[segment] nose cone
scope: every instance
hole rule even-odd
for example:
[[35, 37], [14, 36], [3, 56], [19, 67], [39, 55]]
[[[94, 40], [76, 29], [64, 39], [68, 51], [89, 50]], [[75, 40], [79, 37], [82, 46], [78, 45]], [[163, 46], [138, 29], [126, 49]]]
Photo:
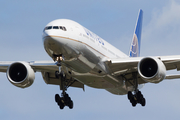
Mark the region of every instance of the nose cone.
[[43, 38], [44, 47], [47, 53], [52, 57], [54, 56], [52, 55], [57, 55], [62, 54], [63, 42], [61, 40], [61, 35], [60, 37], [58, 31], [59, 33], [59, 31], [51, 29], [47, 30], [46, 29], [43, 31], [42, 40]]
[[42, 37], [44, 45], [46, 45], [47, 47], [47, 45], [52, 43], [54, 40], [52, 37], [53, 36], [53, 32], [51, 31], [46, 31], [48, 30], [44, 31], [43, 30], [43, 34]]
[[44, 44], [54, 45], [59, 44], [64, 44], [65, 41], [62, 39], [65, 38], [63, 34], [59, 31], [53, 30], [45, 30], [43, 33], [42, 37]]
[[44, 44], [52, 44], [50, 45], [54, 44], [59, 41], [59, 37], [60, 39], [62, 35], [61, 30], [57, 29], [54, 28], [58, 27], [59, 29], [59, 26], [54, 27], [56, 26], [46, 26], [43, 32], [42, 37]]
[[64, 50], [63, 45], [64, 44], [60, 44], [62, 43], [58, 41], [58, 38], [49, 36], [46, 36], [46, 38], [45, 36], [43, 40], [44, 44], [44, 48], [49, 55], [50, 56], [52, 57], [57, 55], [61, 55]]
[[42, 36], [42, 38], [50, 36], [57, 36], [58, 34], [56, 31], [52, 30], [44, 30]]
[[[46, 51], [51, 57], [56, 56], [62, 54], [65, 56], [73, 53], [72, 45], [68, 43], [72, 43], [72, 41], [71, 39], [75, 36], [73, 31], [71, 27], [72, 26], [77, 25], [79, 25], [74, 22], [69, 20], [63, 19], [58, 19], [60, 20], [55, 20], [47, 24], [44, 30], [42, 35], [42, 39], [44, 44], [44, 47]], [[73, 47], [74, 48], [74, 44]]]

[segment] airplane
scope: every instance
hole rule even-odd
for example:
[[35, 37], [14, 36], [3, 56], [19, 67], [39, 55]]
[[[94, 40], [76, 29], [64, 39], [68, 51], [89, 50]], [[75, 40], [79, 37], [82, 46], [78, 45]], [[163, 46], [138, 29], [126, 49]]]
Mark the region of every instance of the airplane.
[[55, 101], [62, 110], [66, 106], [72, 109], [74, 104], [67, 92], [68, 87], [74, 87], [79, 88], [84, 90], [84, 86], [87, 85], [87, 86], [99, 89], [104, 89], [113, 94], [118, 95], [127, 95], [128, 99], [134, 108], [137, 104], [146, 105], [146, 100], [140, 90], [146, 83], [154, 83], [156, 84], [161, 82], [165, 79], [173, 79], [180, 78], [180, 75], [166, 75], [166, 71], [175, 69], [180, 70], [180, 55], [170, 56], [162, 56], [140, 57], [140, 49], [142, 25], [143, 12], [140, 8], [137, 19], [130, 49], [129, 56], [119, 50], [97, 35], [89, 30], [78, 23], [74, 21], [67, 19], [58, 19], [51, 22], [46, 25], [43, 31], [42, 40], [43, 40], [44, 48], [47, 53], [52, 59], [52, 61], [32, 61], [28, 62], [24, 61], [0, 61], [0, 72], [6, 72], [7, 78], [14, 86], [22, 88], [26, 88], [32, 85], [34, 81], [35, 77], [35, 72], [41, 72], [42, 76], [46, 84], [60, 85], [61, 95], [55, 93]]

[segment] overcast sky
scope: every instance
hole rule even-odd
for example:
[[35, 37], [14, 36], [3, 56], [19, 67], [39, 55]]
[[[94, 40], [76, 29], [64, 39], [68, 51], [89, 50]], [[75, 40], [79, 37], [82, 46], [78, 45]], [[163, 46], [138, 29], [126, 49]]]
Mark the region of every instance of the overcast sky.
[[[136, 20], [139, 9], [143, 9], [144, 13], [141, 49], [141, 56], [177, 55], [180, 54], [180, 0], [125, 0], [93, 0], [89, 1], [81, 0], [28, 0], [0, 0], [0, 61], [13, 61], [52, 60], [46, 53], [43, 47], [42, 38], [42, 31], [46, 24], [53, 20], [64, 18], [71, 19], [79, 23], [95, 33], [125, 53], [128, 54], [134, 30]], [[61, 111], [55, 102], [54, 97], [55, 93], [61, 93], [58, 86], [46, 85], [42, 78], [40, 73], [36, 73], [36, 78], [34, 84], [28, 88], [24, 89], [18, 88], [12, 85], [7, 79], [5, 73], [1, 73], [0, 76], [1, 81], [0, 86], [0, 119], [5, 120], [30, 120], [38, 119], [47, 120], [51, 119], [72, 120], [101, 120], [120, 119], [127, 120], [131, 119], [136, 120], [142, 119], [149, 120], [162, 120], [176, 119], [180, 118], [180, 80], [166, 80], [158, 84], [146, 84], [144, 88], [141, 90], [147, 102], [145, 108], [138, 104], [134, 109], [129, 102], [126, 95], [122, 96], [114, 95], [106, 91], [87, 87], [85, 87], [85, 93], [82, 89], [71, 88], [67, 90], [74, 102], [74, 109], [72, 110], [66, 107]], [[172, 71], [171, 74], [174, 74], [178, 72]]]

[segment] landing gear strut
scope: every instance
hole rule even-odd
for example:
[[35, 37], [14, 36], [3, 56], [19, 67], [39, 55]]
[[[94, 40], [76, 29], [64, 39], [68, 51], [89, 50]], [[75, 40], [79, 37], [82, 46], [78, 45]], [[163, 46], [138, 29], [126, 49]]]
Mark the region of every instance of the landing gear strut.
[[142, 105], [143, 106], [147, 105], [146, 104], [146, 101], [144, 97], [141, 92], [141, 91], [138, 90], [138, 84], [137, 73], [134, 73], [132, 74], [134, 79], [134, 85], [133, 83], [135, 90], [134, 91], [134, 95], [130, 90], [127, 95], [127, 96], [133, 107], [135, 107], [137, 104], [138, 103]]
[[62, 109], [66, 106], [68, 106], [71, 110], [73, 107], [73, 102], [69, 96], [66, 92], [68, 87], [69, 87], [68, 84], [70, 83], [67, 83], [66, 78], [66, 77], [62, 71], [61, 68], [61, 62], [63, 60], [62, 56], [56, 58], [57, 60], [57, 66], [59, 66], [59, 71], [56, 71], [55, 74], [56, 78], [60, 79], [61, 81], [60, 90], [62, 90], [61, 98], [59, 94], [56, 94], [55, 97], [55, 101], [58, 105], [60, 108], [61, 109]]
[[62, 109], [66, 106], [68, 106], [71, 110], [73, 107], [73, 102], [69, 96], [65, 91], [67, 90], [68, 86], [66, 86], [66, 82], [65, 79], [66, 81], [65, 75], [64, 77], [61, 73], [60, 75], [61, 81], [61, 86], [60, 87], [62, 91], [61, 98], [58, 93], [57, 95], [56, 93], [55, 98], [55, 100], [58, 105], [60, 108], [61, 109]]

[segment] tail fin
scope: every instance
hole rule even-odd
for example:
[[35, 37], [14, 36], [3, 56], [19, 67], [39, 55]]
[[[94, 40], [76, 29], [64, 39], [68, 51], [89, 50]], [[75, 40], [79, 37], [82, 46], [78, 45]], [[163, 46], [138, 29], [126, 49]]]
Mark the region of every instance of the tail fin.
[[139, 13], [136, 24], [134, 33], [132, 41], [130, 50], [129, 57], [136, 57], [140, 56], [140, 49], [141, 37], [142, 23], [143, 16], [143, 12], [140, 8]]

